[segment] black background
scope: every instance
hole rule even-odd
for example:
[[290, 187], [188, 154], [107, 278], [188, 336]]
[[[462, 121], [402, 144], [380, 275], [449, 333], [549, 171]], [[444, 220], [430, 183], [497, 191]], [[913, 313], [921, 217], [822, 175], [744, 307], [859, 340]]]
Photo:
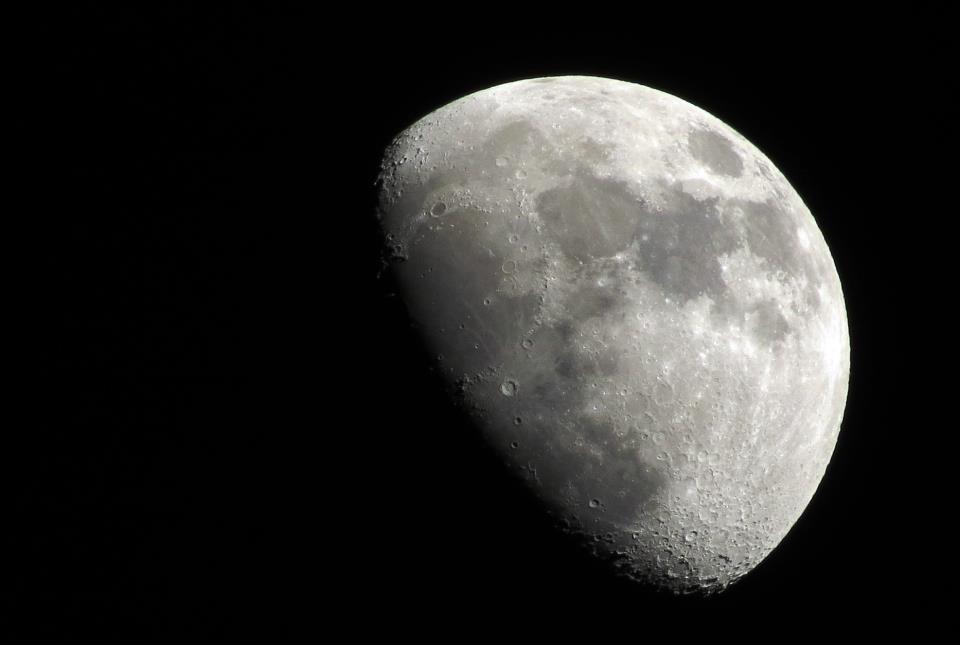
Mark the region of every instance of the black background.
[[[540, 629], [604, 626], [632, 633], [638, 624], [714, 625], [724, 634], [755, 630], [767, 619], [887, 622], [938, 602], [927, 580], [941, 557], [917, 544], [920, 458], [900, 439], [920, 422], [906, 413], [905, 310], [921, 299], [903, 268], [922, 261], [902, 224], [923, 211], [909, 187], [930, 183], [924, 148], [939, 137], [948, 106], [938, 100], [943, 41], [934, 15], [819, 17], [802, 24], [776, 16], [654, 16], [636, 8], [582, 19], [551, 9], [552, 21], [514, 7], [480, 21], [448, 6], [356, 17], [243, 9], [201, 14], [184, 8], [136, 15], [80, 10], [48, 33], [37, 143], [47, 181], [38, 220], [48, 240], [36, 262], [43, 281], [37, 357], [44, 400], [32, 432], [30, 472], [13, 487], [13, 550], [26, 573], [9, 578], [4, 624], [39, 609], [30, 632], [46, 642], [122, 637], [127, 642], [167, 642], [185, 636], [234, 642], [323, 635], [342, 619], [357, 633], [456, 635], [523, 622]], [[520, 78], [562, 74], [600, 75], [651, 85], [702, 107], [739, 131], [768, 155], [811, 207], [833, 253], [845, 292], [853, 343], [850, 394], [837, 450], [816, 496], [785, 540], [754, 572], [720, 596], [706, 599], [656, 596], [607, 577], [544, 526], [534, 506], [504, 478], [473, 432], [446, 408], [403, 326], [402, 313], [376, 278], [378, 252], [372, 213], [379, 156], [392, 136], [431, 110], [472, 91]]]

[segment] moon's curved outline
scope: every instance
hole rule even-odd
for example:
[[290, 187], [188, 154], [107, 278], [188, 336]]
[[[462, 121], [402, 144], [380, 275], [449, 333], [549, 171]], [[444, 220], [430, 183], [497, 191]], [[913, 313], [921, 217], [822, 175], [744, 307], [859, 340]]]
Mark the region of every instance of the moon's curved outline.
[[451, 386], [459, 390], [482, 430], [570, 530], [583, 535], [595, 551], [638, 580], [678, 591], [722, 589], [755, 566], [782, 539], [813, 495], [833, 451], [845, 402], [849, 365], [849, 337], [841, 287], [829, 250], [808, 208], [771, 162], [738, 133], [707, 113], [675, 97], [640, 85], [590, 77], [553, 77], [505, 84], [464, 97], [423, 118], [400, 135], [384, 156], [379, 211], [405, 301]]

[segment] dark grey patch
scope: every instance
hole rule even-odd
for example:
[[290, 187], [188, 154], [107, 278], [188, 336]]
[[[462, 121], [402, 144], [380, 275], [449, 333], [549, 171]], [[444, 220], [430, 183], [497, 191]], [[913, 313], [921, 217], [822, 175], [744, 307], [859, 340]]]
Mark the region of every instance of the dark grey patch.
[[623, 297], [620, 291], [614, 285], [600, 286], [591, 281], [585, 284], [581, 284], [577, 290], [565, 300], [564, 307], [573, 320], [584, 320], [595, 317], [602, 317], [619, 307], [623, 302]]
[[556, 361], [556, 370], [559, 375], [564, 378], [570, 380], [576, 379], [581, 376], [581, 366], [577, 352], [573, 351], [568, 351], [558, 357]]
[[555, 415], [575, 404], [581, 399], [582, 391], [579, 384], [569, 379], [561, 382], [556, 380], [552, 373], [548, 376], [536, 380], [529, 386], [532, 393], [531, 400], [535, 401], [538, 410], [542, 410], [550, 415]]
[[542, 136], [534, 125], [527, 120], [522, 119], [512, 122], [496, 130], [484, 141], [483, 149], [499, 153], [508, 152], [522, 146], [542, 142]]
[[688, 144], [690, 152], [694, 157], [703, 163], [714, 173], [734, 177], [741, 175], [743, 170], [743, 163], [740, 157], [735, 151], [730, 141], [718, 133], [710, 130], [698, 130], [691, 131], [688, 137]]
[[577, 141], [581, 151], [581, 157], [587, 160], [598, 162], [607, 160], [613, 152], [615, 146], [608, 144], [603, 144], [589, 137], [583, 137]]
[[612, 376], [618, 371], [620, 355], [619, 352], [613, 349], [597, 352], [594, 358], [598, 373], [605, 376]]
[[529, 120], [519, 119], [503, 126], [492, 132], [475, 151], [469, 153], [462, 162], [469, 171], [473, 182], [479, 182], [502, 188], [505, 179], [512, 178], [516, 171], [515, 162], [522, 159], [537, 159], [541, 163], [548, 163], [555, 157], [553, 147]]
[[614, 437], [613, 428], [612, 424], [606, 421], [601, 420], [597, 420], [591, 417], [581, 417], [577, 425], [582, 437], [589, 443], [596, 446], [601, 446], [606, 450]]
[[611, 423], [577, 414], [572, 429], [586, 445], [579, 447], [570, 444], [570, 435], [547, 435], [543, 437], [545, 458], [538, 460], [538, 474], [545, 491], [565, 491], [575, 498], [561, 500], [564, 505], [572, 501], [574, 505], [585, 510], [589, 508], [592, 500], [597, 500], [598, 525], [594, 525], [595, 529], [608, 530], [634, 522], [649, 501], [656, 498], [668, 484], [668, 478], [663, 473], [641, 459], [637, 451], [626, 446], [615, 436]]
[[683, 191], [679, 184], [666, 187], [664, 207], [654, 210], [634, 196], [625, 183], [596, 177], [581, 167], [566, 184], [546, 191], [538, 197], [537, 210], [547, 226], [547, 232], [569, 257], [585, 264], [595, 259], [613, 256], [637, 240], [639, 267], [667, 294], [686, 300], [704, 295], [720, 299], [726, 291], [717, 257], [735, 250], [741, 244], [736, 230], [725, 222], [714, 199], [702, 201]]
[[563, 252], [574, 260], [586, 263], [598, 258], [610, 257], [623, 250], [630, 244], [637, 224], [637, 201], [624, 182], [599, 178], [581, 167], [566, 184], [543, 192], [537, 198], [537, 210], [543, 220], [548, 224], [547, 232], [560, 246]]
[[530, 337], [533, 342], [533, 346], [538, 354], [542, 353], [546, 355], [555, 354], [559, 353], [562, 349], [573, 342], [576, 331], [574, 326], [571, 320], [563, 320], [551, 325], [539, 326]]
[[813, 256], [800, 246], [796, 230], [798, 223], [790, 213], [782, 209], [774, 201], [756, 202], [737, 200], [735, 204], [743, 209], [745, 215], [744, 232], [751, 252], [764, 260], [767, 266], [774, 271], [782, 271], [787, 277], [796, 278], [804, 277], [807, 281], [807, 290], [804, 296], [806, 303], [815, 308], [819, 307], [819, 296], [816, 292], [821, 277], [825, 272]]
[[632, 455], [622, 447], [610, 446], [605, 466], [602, 472], [601, 481], [612, 492], [604, 502], [606, 511], [614, 521], [625, 524], [634, 522], [649, 501], [655, 498], [667, 485], [667, 478], [652, 466], [643, 462], [637, 455], [635, 450]]
[[682, 190], [677, 184], [668, 190], [666, 203], [662, 211], [642, 207], [637, 210], [640, 219], [637, 233], [640, 267], [666, 294], [675, 296], [683, 301], [705, 295], [718, 299], [724, 297], [727, 291], [719, 263], [719, 256], [733, 251], [740, 245], [735, 231], [724, 222], [715, 200], [700, 201]]
[[568, 349], [557, 356], [555, 367], [558, 375], [572, 381], [579, 381], [594, 376], [611, 376], [617, 372], [619, 362], [617, 354], [613, 351], [601, 352], [596, 354], [576, 349]]
[[550, 508], [564, 515], [573, 508], [582, 509], [583, 513], [574, 513], [571, 520], [584, 519], [591, 499], [600, 499], [600, 504], [587, 527], [591, 532], [616, 529], [618, 524], [632, 523], [650, 500], [657, 498], [668, 484], [667, 477], [652, 464], [644, 463], [636, 450], [625, 445], [616, 435], [610, 422], [580, 413], [591, 394], [589, 384], [591, 375], [612, 373], [617, 367], [618, 354], [613, 350], [591, 353], [575, 349], [575, 331], [571, 325], [562, 323], [540, 328], [535, 335], [535, 348], [546, 356], [558, 357], [551, 370], [550, 363], [538, 363], [543, 367], [525, 377], [526, 396], [518, 401], [520, 406], [508, 414], [523, 417], [524, 437], [520, 444], [525, 458], [519, 467], [533, 467], [538, 484], [535, 489]]
[[575, 333], [575, 329], [573, 323], [567, 320], [562, 320], [555, 324], [553, 328], [564, 342], [570, 342]]
[[[582, 395], [583, 384], [577, 373], [578, 365], [569, 348], [574, 345], [576, 332], [571, 321], [562, 321], [554, 325], [539, 327], [530, 337], [533, 341], [534, 353], [535, 357], [556, 357], [552, 364], [545, 361], [538, 363], [542, 368], [537, 377], [531, 380], [530, 385], [533, 395], [529, 400], [536, 401], [554, 411], [563, 409], [567, 406], [576, 404]], [[563, 379], [556, 378], [557, 368], [569, 376]]]
[[781, 210], [777, 204], [770, 202], [736, 201], [736, 205], [741, 207], [745, 215], [744, 229], [751, 252], [767, 261], [770, 266], [787, 272], [792, 275], [802, 274], [804, 270], [803, 252], [796, 233], [796, 223], [788, 212]]
[[782, 341], [790, 331], [790, 325], [778, 309], [775, 302], [768, 300], [757, 304], [751, 314], [755, 331], [759, 339], [769, 344], [773, 344]]

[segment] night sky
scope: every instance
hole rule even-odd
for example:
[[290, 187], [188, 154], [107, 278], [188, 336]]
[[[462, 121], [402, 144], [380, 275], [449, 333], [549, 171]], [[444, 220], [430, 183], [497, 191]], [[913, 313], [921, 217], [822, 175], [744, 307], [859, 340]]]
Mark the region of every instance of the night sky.
[[[183, 642], [280, 642], [327, 638], [338, 621], [357, 635], [443, 635], [453, 643], [485, 627], [503, 635], [517, 622], [539, 630], [603, 626], [636, 639], [646, 624], [724, 625], [722, 635], [782, 614], [795, 623], [840, 619], [875, 625], [894, 618], [925, 626], [907, 607], [930, 610], [941, 598], [929, 581], [952, 575], [951, 540], [923, 519], [934, 486], [922, 481], [936, 456], [925, 438], [956, 424], [927, 422], [918, 384], [911, 348], [938, 335], [945, 310], [917, 287], [916, 269], [939, 276], [938, 254], [918, 251], [915, 236], [939, 236], [929, 224], [952, 215], [952, 200], [923, 203], [939, 188], [933, 154], [953, 105], [941, 101], [945, 44], [936, 15], [809, 18], [801, 23], [775, 16], [709, 17], [647, 15], [636, 6], [582, 18], [556, 6], [549, 21], [515, 8], [475, 21], [456, 5], [381, 12], [372, 5], [340, 16], [334, 9], [292, 13], [242, 8], [203, 14], [183, 8], [135, 14], [76, 9], [44, 33], [35, 131], [45, 185], [34, 217], [46, 241], [35, 258], [37, 342], [30, 345], [42, 395], [25, 437], [27, 446], [7, 504], [15, 512], [9, 558], [26, 572], [5, 577], [4, 629], [30, 614], [30, 633], [41, 642]], [[752, 573], [717, 598], [674, 598], [650, 594], [609, 576], [560, 539], [443, 398], [378, 271], [374, 184], [382, 151], [394, 135], [429, 111], [473, 91], [520, 78], [564, 74], [604, 75], [664, 90], [705, 109], [744, 135], [775, 163], [810, 207], [830, 247], [843, 285], [851, 332], [851, 380], [846, 414], [833, 460], [813, 501], [781, 545]]]

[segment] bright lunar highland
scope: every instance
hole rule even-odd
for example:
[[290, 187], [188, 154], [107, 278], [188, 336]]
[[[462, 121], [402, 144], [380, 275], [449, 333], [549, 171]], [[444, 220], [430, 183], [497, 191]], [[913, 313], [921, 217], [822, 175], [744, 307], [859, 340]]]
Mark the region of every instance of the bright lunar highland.
[[570, 76], [522, 80], [477, 92], [438, 109], [402, 132], [385, 152], [379, 184], [379, 216], [386, 240], [387, 261], [414, 326], [451, 392], [493, 449], [525, 481], [560, 529], [576, 536], [613, 569], [644, 584], [679, 592], [717, 592], [752, 569], [781, 541], [812, 498], [834, 450], [845, 405], [849, 367], [849, 336], [841, 285], [829, 249], [811, 213], [781, 173], [757, 148], [715, 117], [681, 99], [645, 86], [603, 78]]

